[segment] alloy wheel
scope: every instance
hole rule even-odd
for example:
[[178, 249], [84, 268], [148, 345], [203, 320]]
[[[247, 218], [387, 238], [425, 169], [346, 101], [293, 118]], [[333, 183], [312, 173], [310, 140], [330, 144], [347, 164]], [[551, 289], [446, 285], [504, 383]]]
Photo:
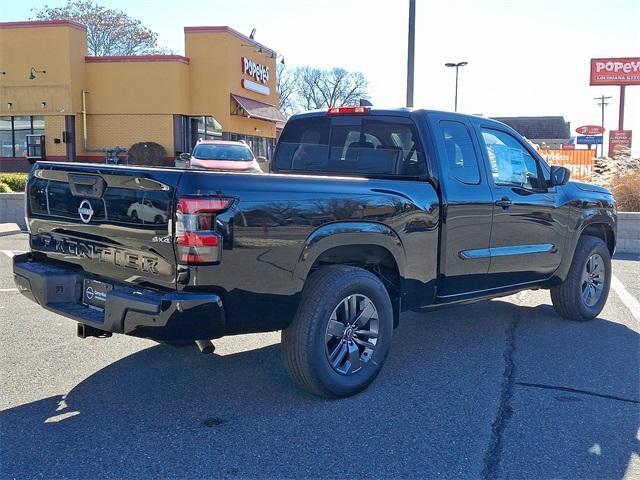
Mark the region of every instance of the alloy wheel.
[[598, 303], [603, 294], [605, 278], [605, 273], [604, 262], [602, 258], [599, 254], [595, 253], [588, 258], [583, 271], [582, 282], [582, 298], [585, 305], [590, 308]]
[[342, 375], [351, 375], [360, 370], [370, 361], [378, 342], [380, 324], [377, 310], [374, 304], [367, 296], [360, 294], [352, 294], [340, 301], [333, 311], [326, 328], [325, 341], [325, 348], [328, 360], [333, 370]]

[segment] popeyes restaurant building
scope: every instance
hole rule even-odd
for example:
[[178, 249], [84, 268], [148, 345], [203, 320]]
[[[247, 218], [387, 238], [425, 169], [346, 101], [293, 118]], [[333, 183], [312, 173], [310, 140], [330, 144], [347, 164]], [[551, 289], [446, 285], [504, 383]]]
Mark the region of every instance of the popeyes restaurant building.
[[252, 147], [255, 155], [271, 158], [277, 131], [286, 119], [279, 110], [275, 81], [277, 53], [227, 26], [205, 27], [185, 27], [185, 55], [154, 55], [111, 57], [87, 57], [87, 34], [84, 26], [70, 20], [0, 23], [0, 171], [26, 171], [31, 167], [26, 158], [71, 161], [104, 161], [104, 151], [118, 146], [128, 148], [140, 142], [155, 142], [165, 149], [163, 163], [172, 164], [176, 155], [191, 151], [198, 139], [244, 140]]

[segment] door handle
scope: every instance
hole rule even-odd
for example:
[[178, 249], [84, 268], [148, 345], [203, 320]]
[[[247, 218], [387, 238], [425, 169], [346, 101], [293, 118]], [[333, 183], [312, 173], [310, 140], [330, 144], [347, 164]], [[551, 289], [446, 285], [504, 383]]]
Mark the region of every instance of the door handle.
[[495, 205], [498, 206], [502, 207], [503, 209], [507, 209], [514, 203], [507, 197], [503, 197], [502, 199], [495, 201]]

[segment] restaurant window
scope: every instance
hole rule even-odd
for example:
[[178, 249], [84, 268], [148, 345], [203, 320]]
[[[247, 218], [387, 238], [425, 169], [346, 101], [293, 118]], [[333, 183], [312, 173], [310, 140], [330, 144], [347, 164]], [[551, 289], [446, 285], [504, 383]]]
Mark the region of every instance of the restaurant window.
[[243, 141], [250, 147], [255, 157], [263, 157], [271, 160], [273, 152], [275, 140], [267, 137], [262, 137], [232, 133], [226, 133], [222, 138], [233, 141]]
[[197, 141], [201, 139], [203, 140], [221, 138], [221, 126], [212, 116], [199, 116], [197, 117], [190, 117], [192, 144], [193, 147]]
[[26, 137], [30, 134], [37, 134], [44, 135], [44, 116], [4, 116], [0, 118], [0, 156], [5, 157], [27, 157], [27, 144]]
[[218, 139], [222, 137], [222, 126], [213, 116], [195, 116], [191, 117], [183, 115], [174, 115], [174, 143], [176, 153], [191, 152], [199, 140]]

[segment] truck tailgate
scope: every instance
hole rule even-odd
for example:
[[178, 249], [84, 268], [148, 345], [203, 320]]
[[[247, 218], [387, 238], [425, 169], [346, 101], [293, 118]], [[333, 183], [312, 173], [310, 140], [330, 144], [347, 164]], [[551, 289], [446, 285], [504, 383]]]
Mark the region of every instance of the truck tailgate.
[[144, 286], [153, 286], [173, 289], [176, 285], [176, 261], [172, 237], [172, 222], [174, 194], [181, 175], [180, 170], [117, 166], [40, 162], [32, 170], [27, 188], [26, 209], [28, 226], [31, 232], [30, 245], [33, 251], [42, 252], [49, 258], [79, 265], [85, 272], [109, 279]]

